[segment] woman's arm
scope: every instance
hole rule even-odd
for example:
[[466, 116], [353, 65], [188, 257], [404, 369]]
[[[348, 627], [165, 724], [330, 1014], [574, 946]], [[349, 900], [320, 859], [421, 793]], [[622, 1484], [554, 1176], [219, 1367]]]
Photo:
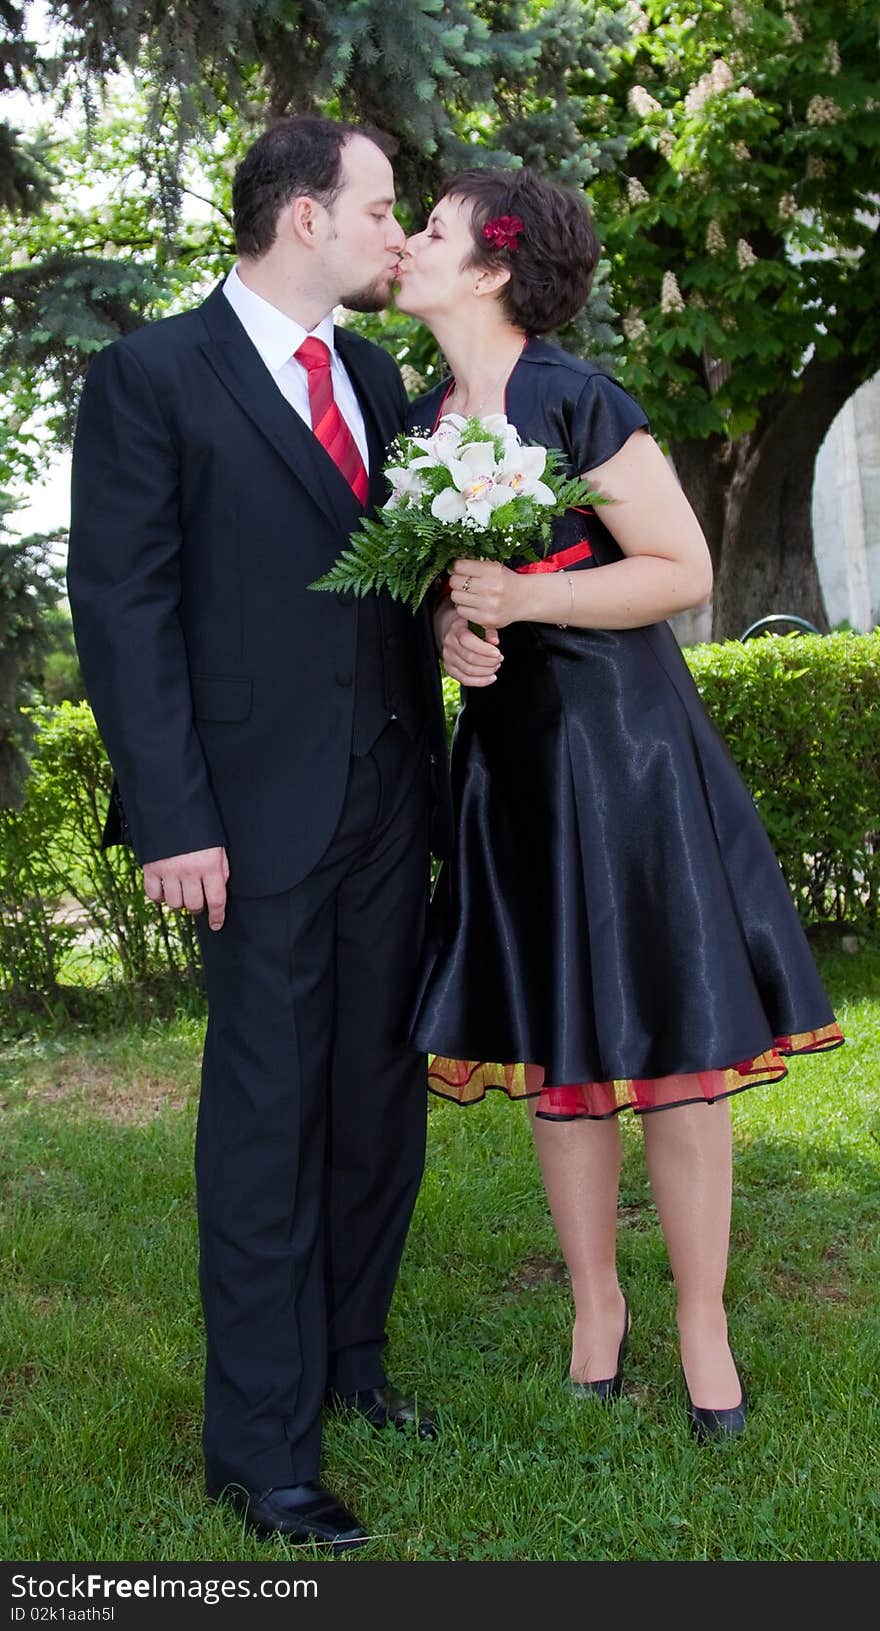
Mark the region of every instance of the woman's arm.
[[712, 568], [708, 548], [697, 518], [656, 442], [644, 431], [637, 429], [611, 459], [583, 475], [591, 486], [612, 502], [601, 508], [601, 519], [624, 553], [626, 559], [576, 573], [540, 573], [520, 575], [497, 563], [457, 561], [450, 580], [452, 600], [465, 618], [497, 629], [515, 621], [558, 623], [588, 628], [632, 628], [658, 622], [678, 612], [705, 603], [712, 589]]

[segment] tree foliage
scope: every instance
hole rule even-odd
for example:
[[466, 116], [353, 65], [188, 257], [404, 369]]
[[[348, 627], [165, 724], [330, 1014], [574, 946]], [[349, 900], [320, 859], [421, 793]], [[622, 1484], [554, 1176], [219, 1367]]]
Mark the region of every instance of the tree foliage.
[[[51, 8], [57, 29], [39, 52], [24, 38], [28, 6], [5, 6], [11, 66], [5, 84], [52, 91], [74, 129], [0, 145], [0, 297], [0, 375], [12, 412], [12, 431], [0, 453], [0, 477], [8, 483], [32, 480], [49, 439], [69, 437], [78, 381], [93, 350], [201, 291], [227, 266], [233, 251], [229, 200], [232, 169], [248, 143], [271, 116], [317, 108], [389, 129], [400, 145], [396, 167], [403, 211], [418, 220], [444, 173], [480, 158], [500, 164], [535, 163], [581, 185], [614, 163], [623, 143], [614, 136], [582, 134], [587, 100], [606, 74], [609, 48], [626, 37], [621, 14], [595, 0], [515, 0], [473, 4], [464, 0], [205, 0], [183, 8], [126, 0], [60, 0]], [[605, 353], [614, 342], [609, 297], [601, 278], [584, 323], [591, 344]], [[400, 350], [417, 349], [430, 367], [431, 347], [419, 347], [410, 332]], [[193, 196], [210, 201], [207, 212], [193, 213]], [[40, 434], [32, 431], [36, 408], [42, 408]], [[32, 174], [29, 193], [15, 178]]]
[[594, 191], [612, 260], [614, 289], [624, 313], [628, 380], [648, 400], [658, 432], [673, 441], [719, 433], [733, 439], [755, 427], [766, 399], [801, 390], [810, 367], [847, 355], [855, 385], [880, 363], [880, 260], [876, 191], [880, 82], [876, 11], [866, 0], [693, 0], [687, 7], [646, 0], [630, 40], [617, 54], [611, 82], [594, 104], [592, 118], [626, 139], [627, 159], [619, 170], [599, 176]]
[[[760, 611], [794, 609], [821, 624], [824, 613], [812, 558], [809, 499], [815, 453], [838, 407], [878, 365], [877, 124], [877, 31], [868, 0], [646, 0], [621, 7], [598, 0], [198, 0], [184, 8], [142, 0], [54, 0], [49, 42], [38, 46], [27, 38], [28, 0], [0, 0], [0, 88], [53, 94], [64, 125], [24, 136], [0, 120], [0, 376], [9, 410], [0, 442], [0, 485], [23, 486], [56, 440], [68, 437], [80, 379], [91, 353], [119, 333], [203, 294], [233, 252], [228, 197], [233, 166], [257, 130], [273, 115], [317, 108], [390, 128], [400, 144], [397, 168], [404, 220], [418, 220], [444, 174], [465, 162], [526, 163], [590, 191], [605, 241], [611, 281], [600, 275], [584, 320], [564, 337], [575, 348], [607, 358], [644, 403], [703, 521], [716, 563], [716, 632], [735, 632]], [[394, 313], [357, 321], [409, 366], [415, 387], [435, 365], [432, 343]]]
[[35, 536], [19, 539], [10, 537], [2, 521], [13, 505], [7, 494], [0, 494], [0, 809], [18, 803], [25, 764], [24, 754], [32, 733], [25, 705], [35, 700], [34, 688], [40, 676], [41, 660], [47, 644], [46, 612], [56, 603], [59, 587], [57, 576], [47, 557], [47, 538]]

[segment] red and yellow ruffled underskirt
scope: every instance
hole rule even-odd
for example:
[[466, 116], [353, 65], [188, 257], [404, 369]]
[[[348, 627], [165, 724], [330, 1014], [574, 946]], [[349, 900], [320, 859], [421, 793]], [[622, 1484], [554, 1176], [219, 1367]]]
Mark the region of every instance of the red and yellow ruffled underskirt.
[[429, 1057], [428, 1083], [433, 1093], [464, 1105], [480, 1102], [491, 1087], [505, 1091], [511, 1099], [539, 1098], [535, 1114], [548, 1119], [603, 1119], [627, 1109], [643, 1113], [695, 1102], [711, 1103], [758, 1084], [778, 1081], [788, 1073], [784, 1057], [828, 1051], [842, 1045], [844, 1038], [837, 1023], [814, 1030], [776, 1038], [774, 1047], [755, 1057], [726, 1068], [647, 1079], [620, 1079], [561, 1085], [545, 1084], [543, 1066], [531, 1064], [494, 1064], [483, 1061], [456, 1060], [436, 1055]]

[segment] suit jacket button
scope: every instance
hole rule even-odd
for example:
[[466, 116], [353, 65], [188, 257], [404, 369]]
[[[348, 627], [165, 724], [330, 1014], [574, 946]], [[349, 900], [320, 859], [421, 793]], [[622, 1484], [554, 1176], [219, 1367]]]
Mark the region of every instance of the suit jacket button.
[[336, 682], [340, 687], [347, 688], [351, 686], [353, 677], [351, 671], [342, 670], [336, 671]]

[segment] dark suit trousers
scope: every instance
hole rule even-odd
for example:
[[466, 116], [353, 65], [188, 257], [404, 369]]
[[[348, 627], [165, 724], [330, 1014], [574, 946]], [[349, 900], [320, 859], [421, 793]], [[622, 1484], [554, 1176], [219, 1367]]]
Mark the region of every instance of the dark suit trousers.
[[408, 1022], [424, 921], [428, 872], [428, 756], [392, 722], [366, 756], [352, 759], [344, 808], [333, 840], [314, 872], [285, 894], [262, 898], [230, 897], [223, 929], [213, 934], [199, 918], [209, 1003], [196, 1148], [201, 1288], [207, 1339], [204, 1448], [208, 1486], [236, 1481], [255, 1491], [305, 1481], [319, 1473], [322, 1405], [327, 1387], [343, 1392], [382, 1385], [386, 1318], [425, 1159], [426, 1061], [408, 1043]]

